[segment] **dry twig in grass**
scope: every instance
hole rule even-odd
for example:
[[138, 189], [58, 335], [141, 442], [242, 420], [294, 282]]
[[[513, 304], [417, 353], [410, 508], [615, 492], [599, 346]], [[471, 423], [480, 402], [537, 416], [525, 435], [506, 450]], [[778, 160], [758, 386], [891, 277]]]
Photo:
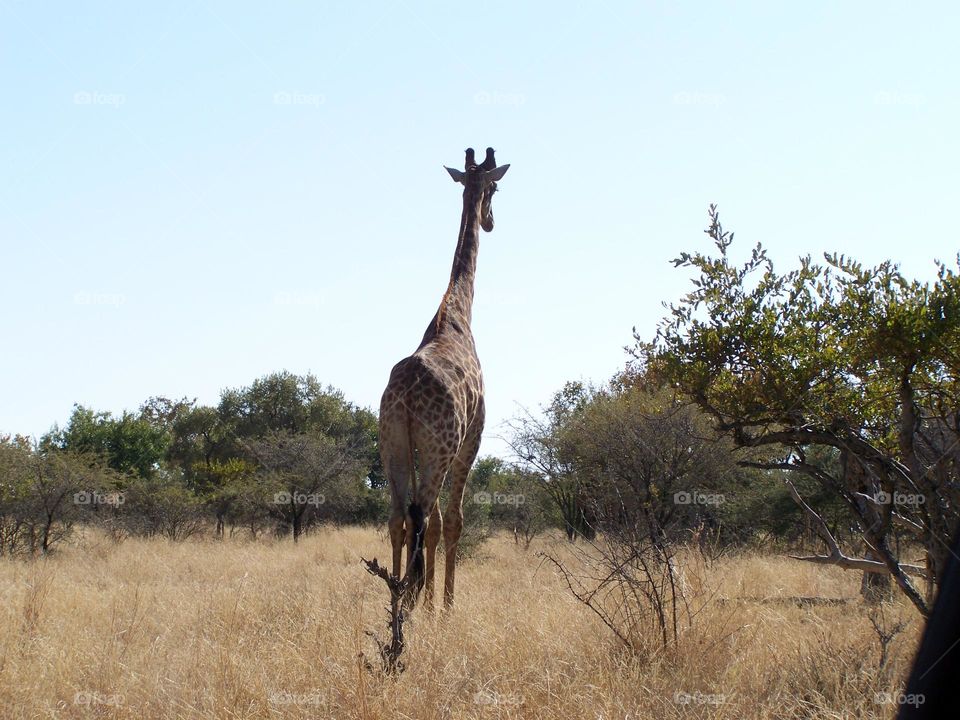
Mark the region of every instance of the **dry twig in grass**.
[[[387, 585], [390, 593], [391, 601], [389, 609], [390, 618], [387, 624], [390, 630], [391, 638], [388, 643], [383, 642], [371, 631], [367, 631], [367, 635], [373, 638], [377, 642], [381, 663], [381, 670], [386, 673], [392, 674], [401, 672], [405, 669], [400, 657], [404, 649], [403, 625], [405, 620], [405, 613], [403, 601], [406, 585], [404, 581], [395, 577], [384, 567], [379, 564], [376, 558], [371, 561], [361, 558], [369, 573], [381, 578]], [[369, 662], [365, 662], [366, 669], [373, 670], [373, 666]]]
[[548, 552], [539, 555], [554, 566], [574, 597], [593, 612], [630, 651], [642, 656], [649, 654], [650, 629], [658, 636], [660, 650], [676, 644], [683, 630], [692, 626], [696, 617], [704, 610], [713, 594], [706, 591], [699, 573], [690, 565], [684, 570], [678, 564], [675, 549], [637, 527], [622, 527], [600, 535], [580, 548], [571, 548], [574, 557], [568, 562]]
[[899, 634], [908, 626], [908, 622], [901, 620], [894, 622], [888, 622], [882, 604], [870, 613], [869, 620], [876, 634], [880, 648], [880, 653], [878, 663], [878, 671], [883, 672], [888, 662], [890, 646], [894, 639]]

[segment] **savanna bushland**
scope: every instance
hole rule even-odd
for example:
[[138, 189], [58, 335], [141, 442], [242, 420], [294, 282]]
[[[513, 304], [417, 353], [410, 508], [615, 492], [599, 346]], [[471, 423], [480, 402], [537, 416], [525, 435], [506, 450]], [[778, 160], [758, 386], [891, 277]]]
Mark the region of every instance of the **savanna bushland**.
[[904, 692], [905, 676], [946, 565], [958, 509], [960, 285], [954, 266], [930, 263], [936, 276], [927, 282], [904, 277], [893, 260], [871, 268], [838, 254], [795, 259], [781, 272], [762, 246], [741, 248], [710, 208], [708, 250], [680, 254], [675, 265], [692, 276], [692, 290], [669, 305], [659, 328], [636, 328], [621, 372], [601, 383], [570, 382], [501, 429], [513, 454], [478, 460], [466, 491], [457, 605], [449, 612], [417, 607], [408, 616], [401, 666], [384, 667], [376, 641], [384, 632], [384, 588], [363, 568], [360, 557], [386, 556], [387, 491], [379, 461], [376, 415], [314, 377], [279, 372], [222, 392], [217, 406], [156, 396], [120, 416], [77, 405], [66, 424], [35, 440], [13, 435], [0, 440], [0, 716], [82, 718], [388, 718], [403, 717], [736, 718], [893, 717], [904, 703], [924, 702]]

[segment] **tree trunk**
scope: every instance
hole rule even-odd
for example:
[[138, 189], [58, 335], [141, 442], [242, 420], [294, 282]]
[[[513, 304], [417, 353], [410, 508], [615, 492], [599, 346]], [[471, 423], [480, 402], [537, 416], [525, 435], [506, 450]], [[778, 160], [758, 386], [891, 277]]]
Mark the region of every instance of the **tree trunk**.
[[41, 554], [47, 554], [49, 549], [50, 532], [52, 527], [53, 519], [53, 515], [49, 513], [46, 516], [46, 521], [42, 532], [41, 549]]

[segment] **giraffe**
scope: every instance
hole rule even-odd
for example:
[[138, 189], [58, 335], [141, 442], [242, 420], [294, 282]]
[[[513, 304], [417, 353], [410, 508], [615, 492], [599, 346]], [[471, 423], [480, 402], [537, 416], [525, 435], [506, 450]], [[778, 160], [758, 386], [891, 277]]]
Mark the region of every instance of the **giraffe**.
[[[391, 489], [391, 515], [389, 521], [394, 577], [400, 578], [402, 548], [407, 545], [407, 568], [404, 576], [405, 602], [412, 607], [424, 586], [426, 601], [432, 605], [436, 550], [442, 532], [445, 552], [444, 603], [449, 608], [453, 603], [457, 546], [463, 526], [462, 499], [467, 476], [479, 449], [485, 414], [483, 380], [471, 329], [472, 309], [480, 227], [490, 233], [494, 225], [491, 206], [492, 196], [510, 165], [496, 166], [493, 148], [487, 148], [484, 164], [477, 165], [473, 148], [466, 149], [465, 171], [445, 168], [454, 181], [464, 185], [461, 223], [448, 286], [416, 352], [394, 365], [381, 401], [379, 420], [381, 461]], [[448, 505], [441, 517], [438, 494], [446, 477], [450, 478]]]

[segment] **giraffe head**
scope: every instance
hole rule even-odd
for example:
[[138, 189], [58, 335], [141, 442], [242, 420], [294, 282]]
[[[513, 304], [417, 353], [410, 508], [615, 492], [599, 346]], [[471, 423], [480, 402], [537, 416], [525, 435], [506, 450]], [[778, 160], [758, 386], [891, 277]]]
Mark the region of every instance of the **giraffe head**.
[[487, 147], [485, 160], [479, 166], [475, 160], [475, 152], [473, 148], [466, 149], [465, 171], [460, 171], [449, 167], [445, 167], [454, 181], [463, 184], [465, 199], [474, 199], [481, 197], [480, 223], [485, 232], [490, 232], [494, 226], [494, 221], [492, 211], [492, 196], [497, 190], [497, 183], [505, 174], [509, 168], [509, 164], [497, 167], [495, 160], [493, 148]]

